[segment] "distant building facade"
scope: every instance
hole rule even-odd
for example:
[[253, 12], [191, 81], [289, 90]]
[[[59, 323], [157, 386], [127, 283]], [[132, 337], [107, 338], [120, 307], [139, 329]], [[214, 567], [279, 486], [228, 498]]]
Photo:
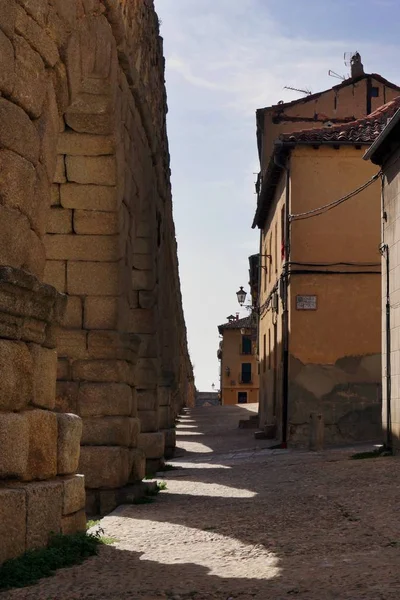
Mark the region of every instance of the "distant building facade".
[[227, 405], [253, 403], [257, 403], [259, 399], [259, 382], [258, 363], [256, 354], [257, 324], [252, 315], [241, 319], [233, 316], [228, 318], [228, 322], [218, 327], [218, 331], [222, 337], [217, 355], [220, 360], [220, 377], [221, 405]]
[[383, 386], [382, 421], [386, 444], [396, 453], [400, 453], [400, 268], [400, 219], [400, 109], [393, 116], [393, 106], [400, 108], [400, 101], [388, 105], [382, 109], [384, 123], [388, 123], [364, 157], [382, 168], [382, 238], [381, 242], [382, 264], [382, 358]]
[[204, 392], [196, 391], [195, 398], [195, 407], [218, 406], [221, 404], [220, 399], [220, 394], [217, 392]]
[[380, 262], [379, 247], [380, 233], [379, 222], [380, 200], [379, 180], [375, 180], [349, 202], [345, 201], [332, 210], [317, 212], [317, 208], [343, 198], [377, 174], [377, 169], [360, 164], [362, 154], [375, 140], [384, 118], [379, 111], [370, 116], [372, 110], [400, 93], [400, 89], [378, 75], [363, 74], [362, 67], [358, 74], [329, 90], [292, 102], [257, 111], [257, 133], [261, 169], [258, 184], [258, 204], [253, 226], [260, 229], [260, 266], [257, 304], [259, 308], [258, 351], [260, 366], [260, 428], [267, 428], [276, 423], [277, 438], [283, 443], [306, 445], [312, 436], [313, 417], [319, 414], [324, 424], [324, 439], [326, 444], [379, 438], [381, 429]]

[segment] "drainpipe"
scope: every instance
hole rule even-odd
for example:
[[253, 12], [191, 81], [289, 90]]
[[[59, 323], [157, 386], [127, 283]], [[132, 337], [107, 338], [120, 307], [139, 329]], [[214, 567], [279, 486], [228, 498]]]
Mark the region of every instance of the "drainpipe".
[[382, 214], [382, 243], [380, 247], [381, 256], [385, 258], [386, 278], [386, 322], [385, 326], [386, 338], [386, 446], [390, 451], [392, 448], [392, 434], [391, 411], [391, 333], [390, 310], [390, 273], [389, 246], [384, 241], [384, 223], [387, 219], [384, 200], [384, 180], [382, 175], [381, 182]]
[[283, 296], [282, 301], [283, 305], [282, 342], [283, 350], [282, 371], [282, 441], [281, 448], [287, 448], [288, 426], [288, 407], [289, 363], [289, 322], [288, 299], [289, 268], [290, 254], [290, 209], [289, 205], [290, 199], [290, 166], [280, 163], [275, 154], [274, 161], [277, 166], [285, 170], [286, 174], [285, 216], [284, 264], [284, 268], [282, 276], [283, 288]]

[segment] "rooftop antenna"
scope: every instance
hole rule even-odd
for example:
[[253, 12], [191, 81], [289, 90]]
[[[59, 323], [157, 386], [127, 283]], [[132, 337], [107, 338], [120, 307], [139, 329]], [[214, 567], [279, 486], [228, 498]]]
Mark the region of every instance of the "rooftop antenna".
[[329, 70], [328, 72], [328, 76], [339, 79], [343, 81], [347, 78], [343, 75], [340, 75], [333, 71], [334, 70]]
[[345, 52], [344, 55], [344, 63], [347, 67], [351, 66], [353, 58], [357, 53], [358, 52]]
[[299, 89], [294, 87], [288, 86], [284, 86], [284, 89], [294, 91], [305, 94], [306, 95], [310, 95], [313, 93], [308, 88], [304, 89]]

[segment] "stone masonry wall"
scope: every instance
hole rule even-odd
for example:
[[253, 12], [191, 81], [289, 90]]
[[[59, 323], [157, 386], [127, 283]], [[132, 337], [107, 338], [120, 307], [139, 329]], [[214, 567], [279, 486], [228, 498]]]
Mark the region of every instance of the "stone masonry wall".
[[175, 443], [175, 419], [184, 405], [193, 403], [194, 386], [181, 301], [171, 196], [162, 44], [152, 0], [0, 0], [0, 372], [0, 534], [6, 542], [0, 551], [0, 562], [29, 548], [46, 543], [50, 531], [71, 531], [84, 528], [84, 490], [84, 474], [89, 511], [107, 513], [121, 500], [121, 490], [172, 455]]

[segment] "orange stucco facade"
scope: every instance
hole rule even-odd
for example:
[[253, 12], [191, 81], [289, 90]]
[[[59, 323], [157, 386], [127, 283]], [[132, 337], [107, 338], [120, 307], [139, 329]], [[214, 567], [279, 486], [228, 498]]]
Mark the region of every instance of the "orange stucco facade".
[[[251, 339], [253, 331], [245, 327], [228, 329], [221, 325], [220, 330], [222, 338], [218, 355], [221, 361], [221, 405], [232, 405], [240, 403], [257, 403], [259, 400], [259, 384], [258, 363], [255, 351], [255, 345]], [[250, 340], [248, 343], [244, 342], [243, 338]]]
[[[381, 429], [381, 274], [379, 249], [380, 237], [380, 184], [378, 180], [352, 199], [318, 217], [297, 220], [287, 216], [306, 212], [343, 197], [370, 179], [379, 169], [360, 160], [367, 146], [362, 144], [294, 144], [286, 151], [280, 176], [270, 184], [268, 205], [260, 224], [261, 265], [258, 302], [260, 307], [258, 346], [260, 369], [260, 427], [275, 425], [278, 439], [285, 435], [288, 442], [294, 445], [307, 445], [312, 435], [312, 414], [321, 414], [324, 424], [324, 440], [326, 444], [379, 438]], [[258, 125], [261, 179], [270, 177], [274, 143], [281, 133], [318, 128], [331, 119], [347, 122], [361, 117], [399, 94], [399, 89], [379, 77], [366, 76], [359, 80], [302, 100], [295, 104], [279, 105], [258, 112]]]

